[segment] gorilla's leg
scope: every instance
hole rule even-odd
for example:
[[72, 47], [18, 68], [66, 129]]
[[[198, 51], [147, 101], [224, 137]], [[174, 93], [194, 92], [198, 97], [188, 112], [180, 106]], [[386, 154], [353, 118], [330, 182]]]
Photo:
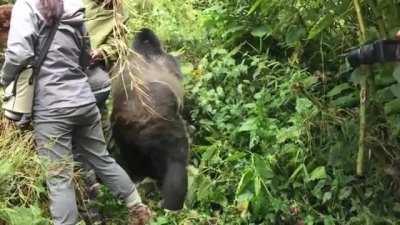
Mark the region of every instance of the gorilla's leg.
[[175, 152], [172, 154], [182, 154], [177, 157], [174, 157], [170, 155], [167, 161], [166, 170], [162, 183], [162, 187], [161, 191], [163, 199], [162, 207], [169, 210], [179, 210], [183, 208], [184, 203], [187, 191], [188, 180], [187, 175], [187, 167], [186, 169], [187, 160], [185, 157], [187, 154], [187, 149], [183, 149], [181, 145], [182, 151]]
[[162, 190], [163, 203], [162, 207], [169, 210], [173, 210], [173, 211], [182, 209], [187, 191], [187, 174], [186, 167], [185, 163], [181, 162], [174, 161], [169, 163], [166, 174], [163, 181]]

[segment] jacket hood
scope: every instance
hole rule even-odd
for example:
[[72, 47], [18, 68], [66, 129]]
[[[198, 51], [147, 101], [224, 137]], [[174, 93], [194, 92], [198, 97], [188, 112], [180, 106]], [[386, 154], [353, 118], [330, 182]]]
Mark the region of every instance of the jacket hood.
[[[84, 8], [83, 4], [81, 0], [64, 0], [64, 13], [61, 19], [62, 22], [71, 25], [80, 24], [84, 23]], [[65, 4], [66, 1], [68, 1], [68, 4]]]
[[[64, 12], [61, 18], [61, 22], [67, 24], [74, 25], [78, 25], [83, 23], [84, 21], [84, 8], [83, 4], [81, 0], [64, 0]], [[43, 16], [41, 14], [38, 9], [39, 3], [40, 5], [40, 0], [35, 0], [31, 1], [25, 0], [21, 0], [26, 2], [41, 19], [44, 20]]]

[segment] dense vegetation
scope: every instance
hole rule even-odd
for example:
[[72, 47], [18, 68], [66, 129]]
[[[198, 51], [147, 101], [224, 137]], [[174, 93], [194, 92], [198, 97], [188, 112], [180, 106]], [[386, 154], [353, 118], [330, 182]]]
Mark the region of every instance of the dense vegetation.
[[[193, 137], [189, 194], [185, 210], [178, 214], [159, 211], [152, 224], [214, 224], [225, 225], [254, 224], [329, 225], [400, 224], [400, 205], [397, 201], [400, 193], [399, 139], [400, 129], [400, 69], [394, 63], [351, 71], [342, 55], [352, 47], [364, 42], [364, 36], [369, 41], [393, 36], [400, 27], [400, 0], [363, 0], [361, 6], [362, 19], [358, 20], [355, 6], [358, 1], [300, 0], [173, 0], [142, 1], [126, 0], [126, 6], [132, 17], [128, 26], [132, 32], [144, 26], [153, 28], [165, 42], [166, 48], [180, 59], [185, 76], [186, 91], [186, 117], [196, 128]], [[30, 145], [29, 135], [7, 130], [0, 126], [0, 219], [14, 225], [35, 224], [46, 224], [46, 202], [41, 171], [33, 152], [27, 151]], [[367, 76], [369, 99], [367, 104], [364, 170], [363, 176], [356, 176], [357, 155], [360, 133], [359, 120], [365, 115], [360, 112], [359, 86]], [[113, 224], [123, 224], [117, 220], [123, 212], [107, 193], [100, 198], [100, 205], [105, 213], [110, 216]], [[365, 35], [360, 30], [360, 21], [366, 26]], [[158, 203], [151, 202], [155, 209]]]

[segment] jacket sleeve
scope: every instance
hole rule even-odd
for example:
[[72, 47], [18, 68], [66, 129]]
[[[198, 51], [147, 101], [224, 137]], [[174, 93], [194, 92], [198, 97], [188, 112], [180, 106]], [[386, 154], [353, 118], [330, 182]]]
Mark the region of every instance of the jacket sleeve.
[[112, 18], [113, 20], [116, 19], [118, 20], [114, 26], [118, 26], [119, 27], [114, 27], [114, 30], [117, 30], [124, 33], [122, 33], [117, 36], [113, 32], [108, 35], [104, 43], [101, 44], [97, 49], [101, 50], [104, 55], [104, 59], [105, 59], [108, 66], [117, 60], [119, 56], [119, 54], [118, 50], [121, 46], [120, 42], [125, 40], [121, 40], [120, 38], [124, 36], [125, 33], [127, 33], [125, 25], [128, 20], [127, 14], [123, 9], [119, 9], [117, 14], [120, 18]]
[[6, 85], [13, 81], [18, 73], [26, 66], [31, 62], [34, 57], [34, 51], [35, 41], [38, 37], [38, 27], [37, 22], [38, 19], [35, 15], [32, 6], [28, 4], [26, 0], [17, 0], [13, 8], [10, 24], [9, 36], [8, 37], [7, 48], [5, 52], [5, 60], [2, 69], [0, 73], [0, 79], [2, 84]]

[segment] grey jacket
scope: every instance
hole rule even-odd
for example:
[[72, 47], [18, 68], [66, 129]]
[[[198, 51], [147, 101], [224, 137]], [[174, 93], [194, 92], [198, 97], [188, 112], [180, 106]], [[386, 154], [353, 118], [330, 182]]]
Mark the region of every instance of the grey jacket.
[[[57, 108], [74, 107], [95, 103], [95, 99], [87, 80], [86, 74], [84, 73], [80, 64], [81, 51], [86, 49], [89, 42], [87, 37], [81, 35], [84, 30], [84, 9], [81, 0], [68, 0], [64, 2], [64, 12], [54, 39], [47, 54], [47, 56], [36, 79], [35, 95], [33, 107], [34, 112]], [[49, 32], [50, 28], [45, 25], [43, 17], [39, 13], [37, 5], [40, 0], [17, 0], [14, 6], [12, 14], [9, 36], [5, 56], [5, 61], [0, 75], [5, 85], [15, 79], [17, 73], [30, 64], [32, 64], [34, 58], [41, 49], [46, 36]]]

